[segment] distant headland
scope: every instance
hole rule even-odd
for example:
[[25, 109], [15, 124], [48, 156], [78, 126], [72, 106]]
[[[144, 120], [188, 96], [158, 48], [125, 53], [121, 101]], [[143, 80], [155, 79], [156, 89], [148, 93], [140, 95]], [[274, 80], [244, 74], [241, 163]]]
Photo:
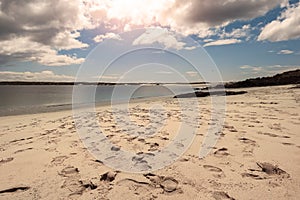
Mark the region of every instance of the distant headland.
[[242, 81], [227, 83], [225, 84], [225, 88], [242, 88], [253, 87], [272, 86], [282, 85], [295, 84], [300, 84], [300, 69], [296, 69], [298, 70], [289, 71], [274, 75], [275, 76], [265, 77], [261, 77], [249, 79]]
[[[218, 85], [214, 88], [222, 87], [229, 88], [244, 88], [251, 87], [272, 86], [281, 85], [296, 84], [300, 84], [300, 69], [296, 69], [298, 70], [289, 71], [274, 75], [275, 76], [265, 77], [261, 77], [248, 79], [241, 81], [225, 83], [224, 85]], [[175, 83], [177, 82], [171, 83], [154, 83], [156, 82], [150, 83], [125, 83], [103, 82], [48, 82], [26, 81], [0, 81], [0, 85], [144, 85], [142, 84], [149, 85], [166, 85], [171, 84], [184, 85], [189, 84], [193, 85], [206, 84], [211, 84], [208, 82], [202, 82], [182, 83], [181, 82]]]
[[185, 85], [190, 84], [194, 85], [205, 84], [209, 84], [206, 82], [199, 82], [185, 83], [177, 82], [179, 83], [174, 82], [176, 83], [122, 83], [104, 82], [43, 82], [25, 81], [0, 81], [0, 85], [145, 85], [169, 85], [173, 84], [180, 85]]

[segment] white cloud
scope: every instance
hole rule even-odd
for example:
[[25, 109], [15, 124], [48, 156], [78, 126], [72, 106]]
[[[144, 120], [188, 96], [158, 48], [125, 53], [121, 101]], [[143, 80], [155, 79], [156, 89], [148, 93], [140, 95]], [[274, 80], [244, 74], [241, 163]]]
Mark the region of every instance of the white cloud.
[[180, 38], [172, 32], [165, 28], [156, 27], [154, 28], [149, 28], [141, 35], [133, 41], [133, 45], [145, 45], [157, 43], [162, 45], [166, 48], [172, 48], [178, 50], [186, 49], [187, 50], [191, 50], [197, 47], [192, 46], [190, 47], [187, 47], [185, 42], [180, 41], [179, 42]]
[[238, 39], [222, 39], [224, 40], [219, 40], [211, 42], [205, 44], [204, 47], [213, 46], [228, 45], [232, 44], [241, 43], [242, 41]]
[[264, 27], [258, 38], [259, 41], [266, 40], [272, 41], [273, 42], [282, 41], [300, 38], [300, 3], [296, 3], [298, 4], [288, 6], [288, 8], [283, 12], [279, 18], [271, 22]]
[[159, 0], [161, 1], [146, 0], [140, 1], [142, 0], [114, 0], [107, 4], [107, 21], [112, 23], [120, 22], [116, 24], [123, 30], [135, 27], [136, 26], [151, 26], [163, 21], [164, 21], [167, 16], [164, 16], [167, 9], [173, 5], [174, 0]]
[[58, 75], [51, 71], [33, 72], [19, 72], [5, 71], [1, 71], [0, 74], [0, 81], [32, 81], [39, 82], [37, 81], [46, 82], [73, 82], [75, 78], [71, 76], [63, 75]]
[[283, 8], [289, 6], [289, 0], [283, 0], [281, 4], [280, 3], [281, 8]]
[[[78, 58], [65, 55], [59, 55], [56, 50], [53, 50], [50, 46], [41, 44], [40, 43], [31, 41], [27, 36], [26, 38], [17, 38], [7, 41], [0, 41], [0, 55], [1, 55], [0, 59], [0, 63], [4, 63], [7, 61], [7, 57], [16, 61], [32, 61], [37, 62], [43, 65], [52, 66], [59, 66], [75, 64], [81, 64], [85, 60], [82, 58]], [[1, 58], [4, 57], [4, 61], [3, 58]]]
[[173, 74], [173, 72], [169, 71], [158, 71], [154, 73], [159, 74], [167, 74], [165, 75]]
[[163, 54], [167, 52], [163, 50], [162, 50], [155, 50], [151, 52], [154, 54]]
[[199, 73], [195, 71], [188, 71], [185, 73], [191, 77], [199, 77]]
[[276, 54], [282, 54], [287, 55], [292, 54], [295, 52], [290, 50], [285, 49], [280, 51]]
[[203, 42], [207, 43], [215, 41], [212, 39], [204, 39]]
[[243, 65], [245, 66], [242, 66], [239, 68], [249, 70], [254, 72], [258, 73], [258, 72], [263, 70], [263, 68], [261, 67], [252, 66], [248, 65]]
[[191, 46], [187, 47], [184, 47], [185, 50], [193, 50], [197, 48], [197, 46]]
[[119, 80], [120, 79], [120, 75], [118, 74], [111, 74], [107, 75], [97, 76], [91, 78], [91, 81], [100, 82], [109, 82], [113, 81], [115, 82]]
[[250, 36], [251, 26], [249, 25], [245, 25], [241, 28], [233, 29], [232, 32], [224, 32], [220, 34], [220, 37], [223, 38], [237, 38], [235, 39], [241, 38], [245, 38]]
[[61, 32], [59, 33], [53, 38], [51, 46], [52, 47], [55, 49], [64, 50], [79, 49], [88, 47], [88, 44], [83, 43], [76, 39], [80, 37], [80, 33], [76, 31], [77, 32], [72, 32], [64, 31], [66, 32]]
[[113, 33], [105, 33], [107, 34], [102, 35], [104, 34], [100, 35], [97, 35], [94, 39], [95, 42], [99, 43], [106, 39], [122, 40], [122, 37], [121, 39], [120, 35]]

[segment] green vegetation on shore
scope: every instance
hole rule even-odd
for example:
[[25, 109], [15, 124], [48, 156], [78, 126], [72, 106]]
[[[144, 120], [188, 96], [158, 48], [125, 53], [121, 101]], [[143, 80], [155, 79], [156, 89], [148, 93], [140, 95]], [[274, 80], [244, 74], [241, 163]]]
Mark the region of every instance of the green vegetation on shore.
[[253, 87], [272, 86], [281, 85], [296, 84], [300, 84], [300, 69], [296, 69], [298, 70], [289, 71], [269, 77], [262, 77], [249, 79], [242, 81], [227, 83], [225, 84], [225, 88], [242, 88]]

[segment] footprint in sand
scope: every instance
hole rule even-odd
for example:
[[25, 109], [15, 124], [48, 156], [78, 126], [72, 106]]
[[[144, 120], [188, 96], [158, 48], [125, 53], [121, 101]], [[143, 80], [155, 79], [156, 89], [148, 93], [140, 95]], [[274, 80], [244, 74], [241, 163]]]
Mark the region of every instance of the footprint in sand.
[[228, 149], [226, 148], [222, 148], [218, 149], [218, 150], [214, 152], [214, 155], [218, 157], [222, 157], [230, 155], [228, 152]]
[[285, 142], [281, 144], [284, 144], [282, 145], [289, 146], [294, 146], [296, 144], [290, 143]]
[[9, 144], [10, 144], [14, 143], [28, 140], [32, 140], [33, 138], [34, 137], [29, 137], [27, 138], [17, 139], [9, 142]]
[[229, 196], [226, 192], [220, 191], [215, 191], [214, 193], [213, 191], [212, 197], [216, 200], [227, 200], [225, 199], [230, 200], [235, 200], [233, 197]]
[[246, 144], [246, 145], [243, 150], [244, 155], [243, 153], [243, 155], [244, 157], [251, 156], [253, 155], [254, 147], [259, 145], [256, 144], [256, 141], [246, 138], [242, 137], [244, 138], [239, 138], [239, 141], [245, 144]]
[[81, 179], [78, 168], [71, 166], [67, 166], [69, 167], [65, 167], [60, 173], [59, 171], [59, 175], [63, 176], [65, 179], [62, 185], [61, 184], [61, 188], [66, 188], [69, 193], [69, 196], [82, 195], [85, 190], [88, 189], [93, 190], [97, 188], [97, 184], [96, 186], [92, 181], [82, 180]]
[[30, 147], [30, 148], [23, 149], [15, 151], [14, 154], [20, 153], [26, 151], [34, 149]]
[[151, 147], [147, 150], [150, 151], [157, 151], [159, 148], [159, 144], [157, 143], [151, 143], [150, 146]]
[[222, 169], [211, 165], [203, 165], [203, 169], [204, 168], [209, 171], [212, 172], [212, 176], [214, 176], [216, 178], [224, 178], [225, 176], [225, 175]]
[[14, 158], [12, 157], [8, 157], [10, 158], [4, 158], [0, 160], [0, 164], [2, 164], [10, 162], [14, 160]]
[[272, 137], [275, 138], [282, 138], [287, 139], [291, 137], [284, 135], [283, 136], [272, 133], [267, 133], [269, 132], [264, 133], [262, 132], [258, 132], [258, 134], [259, 134]]
[[156, 175], [151, 173], [147, 173], [149, 174], [144, 174], [144, 178], [145, 177], [151, 182], [149, 183], [142, 183], [148, 185], [154, 188], [159, 188], [163, 189], [164, 192], [169, 193], [170, 193], [174, 192], [179, 189], [178, 187], [179, 183], [176, 179], [172, 177], [168, 177]]
[[60, 156], [53, 158], [51, 162], [51, 164], [56, 165], [60, 165], [69, 157], [65, 156]]
[[[119, 181], [115, 184], [113, 188], [110, 192], [109, 196], [111, 195], [113, 196], [109, 199], [118, 199], [124, 198], [122, 199], [136, 199], [138, 196], [139, 198], [140, 199], [151, 199], [146, 197], [150, 197], [156, 188], [149, 183], [148, 182], [133, 180], [135, 179], [126, 178]], [[120, 194], [119, 195], [119, 191], [123, 191], [122, 190], [128, 191], [126, 193]]]
[[224, 125], [224, 128], [229, 130], [231, 132], [238, 132], [235, 128], [234, 126]]
[[61, 172], [57, 173], [60, 175], [64, 177], [68, 177], [76, 175], [79, 173], [79, 169], [72, 166], [68, 166], [64, 168], [63, 168]]
[[243, 178], [246, 177], [247, 177], [257, 180], [261, 180], [266, 178], [262, 176], [254, 173], [250, 173], [246, 172], [247, 173], [243, 173], [241, 174]]
[[178, 185], [178, 181], [175, 179], [171, 177], [167, 177], [156, 175], [152, 173], [146, 173], [148, 174], [144, 174], [144, 178], [145, 177], [150, 181], [152, 186], [158, 188], [156, 187], [161, 187], [164, 191], [168, 192], [172, 192], [176, 190]]
[[257, 143], [255, 141], [247, 138], [239, 138], [240, 141], [246, 144], [250, 144], [254, 145]]
[[145, 155], [137, 155], [133, 157], [132, 160], [134, 162], [134, 166], [138, 169], [142, 171], [146, 171], [151, 170], [152, 167], [149, 165], [148, 164], [148, 163], [145, 159], [144, 161]]
[[203, 165], [203, 168], [207, 169], [208, 171], [215, 172], [223, 172], [223, 170], [217, 167], [210, 165]]
[[15, 187], [3, 190], [0, 190], [0, 194], [8, 193], [12, 193], [22, 191], [26, 191], [30, 189], [31, 188], [26, 186], [23, 186], [19, 187]]

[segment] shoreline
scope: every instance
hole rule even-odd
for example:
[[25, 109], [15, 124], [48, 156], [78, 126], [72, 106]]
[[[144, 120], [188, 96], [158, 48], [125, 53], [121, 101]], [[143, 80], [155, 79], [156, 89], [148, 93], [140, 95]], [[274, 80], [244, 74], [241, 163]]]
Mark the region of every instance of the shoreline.
[[[25, 113], [24, 110], [12, 111], [5, 111], [0, 112], [0, 118], [3, 117], [14, 116], [25, 115], [29, 115], [45, 113], [68, 111], [72, 110], [72, 103], [68, 103], [66, 104], [48, 105], [44, 105], [33, 107], [28, 106], [29, 110], [28, 108]], [[143, 97], [131, 99], [130, 102], [137, 102], [150, 101], [161, 100], [167, 98], [173, 98], [173, 96], [162, 96], [158, 97], [147, 97], [143, 98]], [[246, 91], [250, 90], [249, 91], [258, 89], [262, 88], [279, 87], [286, 87], [290, 86], [290, 88], [292, 88], [298, 85], [292, 84], [288, 85], [278, 86], [267, 86], [255, 87], [243, 88]], [[95, 107], [97, 108], [98, 107], [109, 106], [111, 105], [109, 101], [102, 101], [104, 102], [100, 102], [96, 103]], [[230, 91], [240, 91], [242, 88], [228, 88], [225, 90]], [[117, 103], [120, 104], [125, 104], [124, 103], [120, 102], [122, 103]], [[24, 108], [27, 106], [23, 106]], [[186, 95], [184, 94], [183, 94], [181, 95]], [[209, 97], [210, 96], [206, 97], [209, 98]]]
[[[27, 112], [24, 112], [24, 110], [16, 111], [15, 112], [3, 113], [0, 112], [0, 118], [3, 117], [17, 116], [28, 115], [42, 114], [51, 113], [68, 111], [72, 111], [73, 107], [73, 104], [71, 103], [69, 104], [47, 105], [41, 106], [37, 108], [38, 107], [32, 107], [32, 109], [31, 110], [27, 110]], [[164, 96], [160, 97], [153, 97], [137, 98], [131, 99], [130, 102], [131, 103], [145, 102], [152, 101], [159, 101], [165, 99], [172, 98], [172, 96]], [[109, 101], [105, 101], [103, 102], [99, 102], [95, 104], [95, 108], [98, 109], [96, 108], [111, 106], [111, 102]], [[127, 102], [122, 102], [118, 103], [113, 104], [115, 105], [124, 104], [127, 104]]]

